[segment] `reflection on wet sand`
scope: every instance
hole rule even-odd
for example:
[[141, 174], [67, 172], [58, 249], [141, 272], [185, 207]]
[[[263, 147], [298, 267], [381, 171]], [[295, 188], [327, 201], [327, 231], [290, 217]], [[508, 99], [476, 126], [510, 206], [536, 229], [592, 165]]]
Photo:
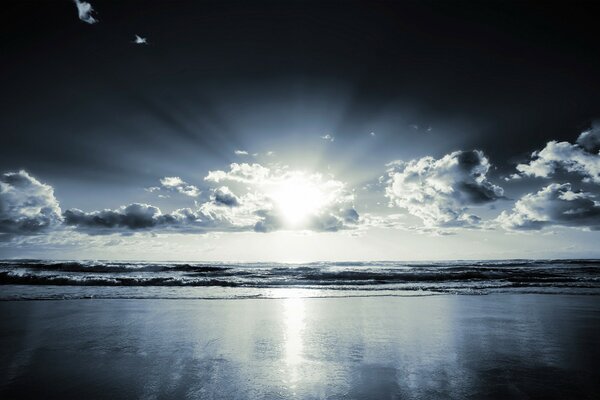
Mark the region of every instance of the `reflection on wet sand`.
[[300, 298], [290, 293], [286, 299], [201, 301], [195, 300], [101, 300], [0, 302], [0, 311], [4, 317], [0, 330], [0, 370], [10, 372], [0, 376], [0, 398], [145, 398], [281, 399], [285, 398], [374, 399], [392, 398], [413, 399], [471, 398], [592, 398], [600, 389], [600, 377], [596, 365], [600, 352], [600, 305], [594, 296], [512, 295], [469, 296], [439, 296], [415, 298], [357, 298], [320, 299]]
[[295, 390], [300, 379], [298, 366], [302, 361], [303, 341], [304, 317], [304, 299], [297, 297], [291, 297], [283, 300], [284, 304], [284, 314], [283, 318], [284, 324], [285, 362], [288, 374], [287, 385], [295, 396]]

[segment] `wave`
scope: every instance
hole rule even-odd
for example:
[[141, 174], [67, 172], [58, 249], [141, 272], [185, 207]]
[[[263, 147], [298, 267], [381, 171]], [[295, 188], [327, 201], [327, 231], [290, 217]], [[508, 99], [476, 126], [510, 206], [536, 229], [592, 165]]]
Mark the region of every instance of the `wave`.
[[[419, 292], [470, 294], [484, 294], [499, 290], [532, 290], [546, 292], [587, 290], [600, 294], [600, 260], [518, 260], [431, 262], [319, 262], [300, 264], [256, 263], [171, 263], [80, 261], [15, 260], [0, 260], [0, 285], [18, 285], [22, 287], [79, 287], [83, 288], [100, 287], [149, 288], [206, 288], [229, 288], [238, 290], [257, 289], [259, 294], [269, 289], [299, 289], [342, 292], [381, 293]], [[170, 291], [169, 297], [178, 297], [175, 292]]]

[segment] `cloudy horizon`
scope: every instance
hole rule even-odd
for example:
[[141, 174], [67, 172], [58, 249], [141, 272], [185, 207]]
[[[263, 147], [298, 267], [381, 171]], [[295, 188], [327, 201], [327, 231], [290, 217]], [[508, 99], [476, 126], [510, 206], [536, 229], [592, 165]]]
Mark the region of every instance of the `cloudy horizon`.
[[[74, 2], [10, 5], [11, 20], [2, 26], [4, 37], [20, 37], [7, 47], [2, 77], [4, 110], [0, 122], [3, 145], [0, 149], [0, 258], [121, 259], [267, 261], [492, 259], [505, 258], [600, 258], [600, 118], [597, 68], [600, 62], [593, 48], [594, 27], [583, 7], [564, 12], [559, 6], [517, 5], [518, 17], [504, 4], [448, 8], [444, 3], [430, 3], [438, 12], [430, 13], [425, 3], [385, 3], [373, 8], [361, 2], [327, 3], [293, 2], [293, 12], [272, 3], [186, 3], [187, 12], [150, 3], [141, 14], [132, 3]], [[445, 33], [444, 40], [430, 41], [431, 33]], [[497, 58], [504, 51], [513, 57]]]

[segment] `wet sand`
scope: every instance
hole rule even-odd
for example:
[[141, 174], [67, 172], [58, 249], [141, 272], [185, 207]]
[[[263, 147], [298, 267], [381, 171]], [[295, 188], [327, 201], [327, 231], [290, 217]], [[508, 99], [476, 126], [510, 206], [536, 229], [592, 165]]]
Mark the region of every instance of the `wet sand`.
[[600, 391], [600, 298], [595, 296], [519, 295], [504, 294], [483, 296], [456, 296], [305, 299], [191, 300], [81, 300], [0, 302], [0, 399], [38, 398], [175, 399], [191, 398], [222, 399], [271, 399], [286, 398], [347, 399], [556, 398], [595, 398]]

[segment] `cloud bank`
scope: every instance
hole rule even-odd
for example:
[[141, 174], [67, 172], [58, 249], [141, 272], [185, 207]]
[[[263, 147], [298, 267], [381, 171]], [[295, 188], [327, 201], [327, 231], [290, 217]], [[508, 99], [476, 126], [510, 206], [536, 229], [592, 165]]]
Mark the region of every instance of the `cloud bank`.
[[389, 164], [386, 194], [391, 204], [405, 209], [411, 214], [421, 219], [426, 227], [457, 227], [474, 226], [479, 223], [480, 218], [467, 212], [469, 207], [481, 205], [492, 202], [503, 197], [503, 189], [493, 184], [486, 178], [491, 164], [480, 150], [471, 151], [456, 151], [441, 158], [425, 157], [407, 162], [401, 161], [395, 161]]
[[[90, 234], [108, 234], [116, 232], [141, 231], [220, 232], [241, 232], [245, 231], [266, 232], [286, 230], [334, 231], [357, 228], [360, 217], [353, 205], [354, 196], [346, 188], [342, 182], [332, 179], [325, 179], [321, 174], [309, 174], [302, 171], [291, 171], [284, 168], [271, 168], [256, 164], [233, 164], [227, 170], [210, 171], [204, 180], [210, 183], [229, 182], [244, 185], [243, 193], [236, 193], [227, 186], [223, 185], [210, 189], [209, 199], [202, 203], [196, 202], [194, 208], [184, 208], [165, 213], [154, 205], [135, 203], [112, 209], [85, 211], [75, 208], [64, 211], [62, 225]], [[166, 177], [161, 180], [161, 187], [187, 194], [192, 191], [199, 193], [199, 189], [177, 177]]]
[[505, 228], [511, 230], [538, 230], [550, 226], [561, 226], [583, 228], [593, 230], [600, 230], [600, 204], [593, 193], [572, 190], [571, 185], [567, 183], [563, 184], [554, 183], [545, 187], [536, 193], [526, 195], [517, 201], [511, 212], [503, 211], [497, 219], [498, 223]]
[[0, 175], [0, 234], [18, 234], [22, 235], [42, 232], [61, 223], [61, 210], [58, 202], [54, 195], [53, 187], [42, 183], [24, 171], [16, 172], [10, 172]]

